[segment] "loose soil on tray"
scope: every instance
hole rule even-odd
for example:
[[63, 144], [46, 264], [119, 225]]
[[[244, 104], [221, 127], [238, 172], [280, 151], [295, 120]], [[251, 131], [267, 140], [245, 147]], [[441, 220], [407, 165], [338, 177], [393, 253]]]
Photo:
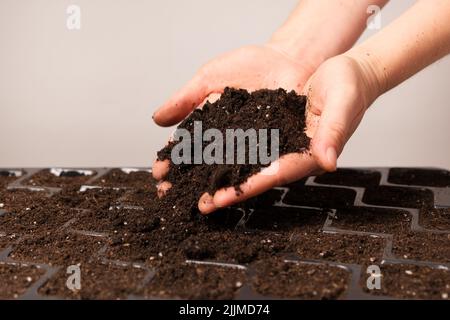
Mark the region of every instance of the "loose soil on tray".
[[253, 280], [253, 286], [256, 292], [265, 296], [276, 298], [317, 299], [336, 299], [340, 298], [347, 288], [348, 283], [350, 279], [350, 273], [341, 268], [323, 264], [308, 264], [302, 263], [286, 262], [280, 259], [268, 259], [270, 260], [259, 261], [253, 265], [255, 276]]
[[30, 177], [30, 178], [23, 182], [24, 185], [35, 186], [56, 187], [60, 188], [70, 186], [80, 186], [93, 177], [95, 173], [91, 175], [87, 175], [80, 173], [76, 171], [63, 171], [60, 176], [58, 176], [52, 173], [47, 169], [38, 172]]
[[426, 266], [422, 266], [399, 264], [386, 264], [380, 266], [381, 272], [381, 289], [368, 290], [366, 283], [368, 275], [363, 273], [361, 280], [361, 285], [365, 292], [376, 295], [383, 295], [403, 299], [449, 299], [450, 293], [450, 270], [434, 269]]
[[15, 299], [26, 292], [26, 290], [42, 276], [45, 272], [44, 270], [33, 266], [23, 266], [1, 263], [0, 261], [0, 299]]

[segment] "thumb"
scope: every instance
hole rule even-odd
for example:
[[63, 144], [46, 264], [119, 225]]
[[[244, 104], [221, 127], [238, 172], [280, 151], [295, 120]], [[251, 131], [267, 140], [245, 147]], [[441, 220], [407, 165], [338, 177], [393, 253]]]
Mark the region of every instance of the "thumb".
[[321, 168], [327, 171], [335, 171], [337, 166], [337, 159], [349, 137], [356, 127], [355, 125], [356, 119], [361, 119], [362, 113], [357, 111], [361, 108], [355, 108], [355, 103], [353, 99], [347, 100], [343, 99], [342, 94], [328, 94], [322, 109], [317, 129], [312, 140], [312, 153]]

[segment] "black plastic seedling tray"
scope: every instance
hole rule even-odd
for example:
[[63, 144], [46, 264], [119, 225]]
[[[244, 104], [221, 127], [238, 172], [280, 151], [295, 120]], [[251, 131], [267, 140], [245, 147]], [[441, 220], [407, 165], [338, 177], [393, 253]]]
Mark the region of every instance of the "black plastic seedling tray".
[[[118, 254], [110, 254], [116, 231], [105, 229], [89, 218], [98, 202], [98, 212], [145, 210], [145, 202], [125, 198], [127, 192], [147, 188], [151, 183], [149, 169], [138, 168], [134, 169], [54, 169], [0, 169], [0, 298], [34, 299], [85, 298], [131, 299], [190, 298], [275, 299], [316, 299], [320, 298], [357, 299], [419, 298], [448, 299], [450, 292], [450, 176], [448, 171], [435, 169], [391, 168], [340, 169], [334, 173], [309, 178], [282, 188], [276, 188], [263, 197], [264, 207], [245, 211], [227, 221], [233, 234], [243, 234], [250, 240], [259, 241], [260, 250], [270, 249], [267, 254], [254, 253], [255, 258], [239, 262], [226, 253], [234, 250], [225, 243], [219, 244], [224, 252], [220, 259], [203, 258], [200, 254], [186, 254], [181, 261], [164, 260], [162, 252], [137, 261], [125, 243]], [[67, 266], [80, 265], [82, 290], [73, 292], [66, 286]], [[381, 271], [381, 289], [367, 289], [367, 267], [377, 265]], [[67, 191], [76, 189], [86, 202], [70, 203], [71, 199], [65, 199], [66, 205], [61, 207], [51, 200]], [[283, 242], [283, 250], [272, 254], [277, 239]], [[139, 181], [126, 178], [132, 172], [140, 172]], [[108, 174], [118, 173], [115, 181], [108, 181]], [[88, 190], [96, 190], [105, 194], [92, 196]], [[147, 246], [156, 245], [154, 238]], [[175, 238], [172, 246], [180, 245]]]

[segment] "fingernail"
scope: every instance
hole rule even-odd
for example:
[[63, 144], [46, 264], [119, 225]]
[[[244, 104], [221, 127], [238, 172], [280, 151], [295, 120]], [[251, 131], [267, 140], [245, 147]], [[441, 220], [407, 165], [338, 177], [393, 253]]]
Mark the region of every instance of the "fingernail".
[[328, 147], [327, 152], [326, 150], [326, 155], [329, 167], [331, 170], [335, 170], [336, 168], [337, 154], [336, 150], [332, 147]]

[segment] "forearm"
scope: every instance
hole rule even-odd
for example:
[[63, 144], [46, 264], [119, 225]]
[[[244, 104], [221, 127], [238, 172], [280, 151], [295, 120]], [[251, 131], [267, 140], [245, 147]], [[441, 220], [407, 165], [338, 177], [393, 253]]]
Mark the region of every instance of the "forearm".
[[369, 16], [367, 10], [370, 5], [376, 5], [382, 8], [389, 0], [302, 0], [282, 27], [274, 33], [268, 44], [274, 44], [295, 59], [304, 64], [308, 64], [313, 68], [318, 67], [322, 62], [331, 57], [342, 53], [348, 50], [354, 44], [366, 27], [366, 23]]
[[450, 53], [450, 0], [421, 0], [391, 24], [369, 39], [362, 44], [352, 49], [346, 54], [358, 60], [367, 71], [372, 83], [373, 93], [372, 101], [378, 96], [391, 89], [432, 63]]

